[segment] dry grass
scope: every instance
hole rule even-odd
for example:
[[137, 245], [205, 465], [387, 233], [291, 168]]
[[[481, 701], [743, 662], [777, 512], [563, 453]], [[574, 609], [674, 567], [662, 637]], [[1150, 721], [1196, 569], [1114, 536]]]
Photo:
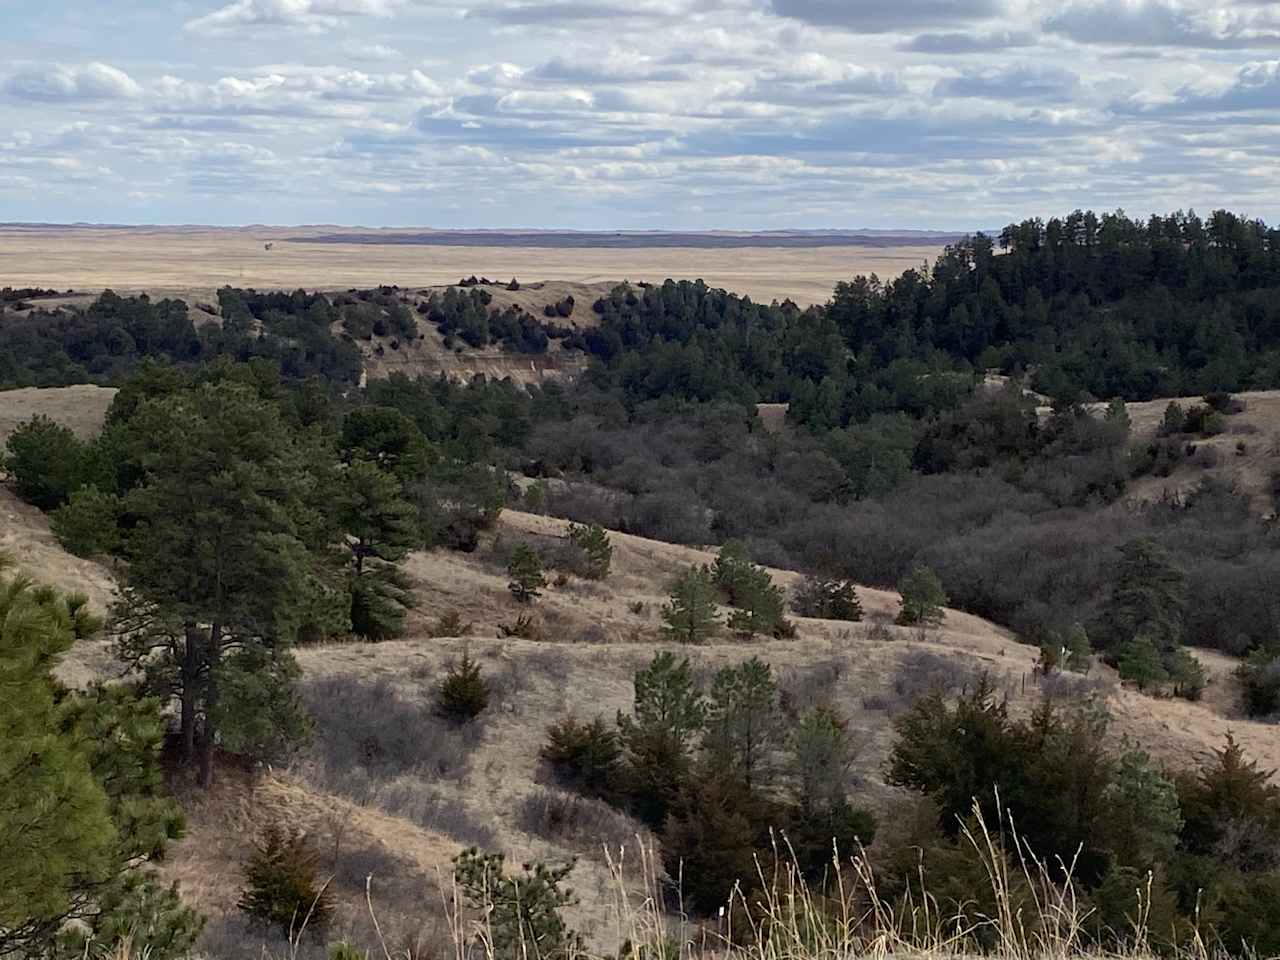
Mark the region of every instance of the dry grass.
[[[383, 284], [418, 287], [451, 283], [473, 274], [503, 281], [565, 280], [583, 284], [610, 284], [625, 279], [659, 282], [667, 278], [698, 278], [763, 302], [790, 297], [802, 306], [827, 301], [836, 281], [872, 271], [887, 279], [938, 256], [940, 244], [896, 247], [851, 246], [804, 249], [770, 248], [726, 249], [674, 248], [593, 249], [539, 249], [523, 247], [427, 247], [407, 245], [299, 244], [279, 242], [285, 237], [332, 232], [305, 228], [71, 228], [31, 230], [0, 227], [0, 286], [38, 286], [96, 291], [109, 286], [122, 293], [146, 289], [154, 295], [176, 295], [210, 301], [216, 287], [226, 284], [267, 289], [372, 287]], [[274, 249], [266, 251], [263, 244], [273, 241]]]
[[[1252, 510], [1259, 515], [1272, 515], [1277, 510], [1270, 491], [1270, 474], [1280, 470], [1280, 391], [1254, 391], [1235, 394], [1247, 406], [1243, 412], [1225, 417], [1226, 430], [1216, 437], [1187, 439], [1196, 447], [1197, 454], [1184, 460], [1166, 477], [1146, 476], [1133, 481], [1129, 487], [1128, 498], [1137, 501], [1154, 501], [1165, 495], [1182, 495], [1192, 490], [1207, 476], [1231, 482], [1250, 498]], [[1204, 401], [1201, 396], [1187, 396], [1126, 404], [1131, 423], [1131, 436], [1135, 442], [1148, 442], [1155, 436], [1168, 404], [1175, 400], [1186, 410]], [[1099, 411], [1106, 405], [1097, 404], [1094, 411]], [[1206, 459], [1213, 463], [1206, 467]]]
[[113, 388], [90, 385], [76, 385], [56, 388], [25, 388], [0, 391], [0, 449], [2, 449], [9, 435], [21, 424], [37, 414], [42, 414], [69, 428], [81, 439], [88, 439], [100, 432], [108, 409], [117, 391]]

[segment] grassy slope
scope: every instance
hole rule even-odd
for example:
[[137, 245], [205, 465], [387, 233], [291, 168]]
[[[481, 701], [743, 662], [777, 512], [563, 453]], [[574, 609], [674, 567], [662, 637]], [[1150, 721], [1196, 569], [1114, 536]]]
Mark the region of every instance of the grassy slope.
[[[466, 649], [476, 656], [500, 688], [462, 779], [401, 784], [441, 798], [439, 823], [427, 825], [329, 794], [314, 785], [305, 766], [253, 778], [229, 776], [213, 795], [187, 797], [192, 829], [166, 868], [198, 906], [215, 917], [234, 916], [240, 867], [257, 826], [280, 816], [307, 827], [322, 848], [342, 851], [335, 861], [345, 873], [336, 884], [346, 923], [359, 930], [363, 879], [351, 873], [352, 849], [376, 860], [374, 898], [383, 892], [391, 913], [439, 918], [436, 877], [461, 844], [449, 833], [458, 822], [492, 829], [492, 845], [516, 858], [558, 859], [584, 854], [573, 884], [583, 898], [572, 919], [603, 948], [613, 948], [612, 880], [594, 839], [549, 840], [522, 829], [520, 814], [527, 795], [546, 789], [536, 756], [547, 724], [568, 713], [610, 716], [631, 706], [630, 674], [659, 648], [660, 608], [667, 578], [684, 564], [709, 562], [713, 553], [614, 533], [614, 573], [602, 584], [572, 580], [562, 588], [549, 588], [535, 609], [545, 640], [498, 639], [498, 627], [524, 611], [510, 597], [495, 541], [559, 536], [562, 521], [508, 510], [493, 537], [471, 556], [440, 551], [414, 554], [406, 564], [421, 605], [411, 613], [406, 639], [379, 645], [344, 644], [303, 649], [299, 654], [307, 680], [341, 676], [387, 679], [404, 699], [426, 701], [437, 676]], [[863, 588], [859, 592], [869, 620], [859, 625], [800, 619], [798, 640], [744, 644], [731, 638], [687, 651], [703, 674], [755, 654], [769, 661], [798, 703], [827, 694], [850, 718], [859, 747], [850, 787], [877, 806], [892, 796], [880, 770], [892, 742], [892, 717], [903, 708], [902, 677], [933, 653], [954, 677], [988, 669], [1022, 710], [1039, 694], [1030, 672], [1036, 654], [1003, 629], [976, 617], [950, 610], [941, 629], [924, 633], [887, 624], [897, 607], [896, 593]], [[1098, 672], [1096, 690], [1107, 697], [1118, 727], [1171, 765], [1182, 765], [1219, 744], [1229, 729], [1266, 768], [1280, 767], [1280, 743], [1272, 728], [1237, 716], [1228, 657], [1202, 651], [1201, 658], [1217, 680], [1202, 704], [1154, 700], [1119, 687], [1105, 669]], [[113, 590], [110, 569], [62, 553], [41, 515], [0, 489], [0, 539], [33, 574], [57, 584], [85, 589], [103, 605]], [[108, 392], [71, 388], [67, 391], [11, 392], [0, 405], [0, 429], [40, 409], [90, 433], [105, 410]], [[112, 672], [103, 646], [86, 645], [69, 658], [63, 675], [75, 684]], [[430, 638], [431, 627], [440, 615], [453, 610], [473, 625], [465, 638]], [[795, 572], [772, 571], [778, 583], [793, 583]], [[1136, 404], [1135, 422], [1144, 430], [1146, 412]]]

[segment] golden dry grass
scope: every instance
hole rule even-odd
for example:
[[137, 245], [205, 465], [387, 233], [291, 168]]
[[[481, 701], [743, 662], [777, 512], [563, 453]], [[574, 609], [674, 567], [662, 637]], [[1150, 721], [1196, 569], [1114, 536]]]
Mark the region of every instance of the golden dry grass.
[[101, 429], [109, 406], [116, 393], [116, 389], [89, 385], [76, 385], [56, 388], [24, 388], [0, 391], [0, 450], [13, 430], [37, 414], [43, 415], [69, 428], [81, 439], [88, 439], [96, 435]]
[[827, 301], [837, 281], [873, 271], [886, 279], [938, 256], [942, 246], [781, 248], [706, 249], [699, 248], [547, 249], [520, 247], [437, 247], [385, 244], [304, 244], [280, 242], [286, 237], [331, 232], [312, 228], [65, 228], [36, 230], [0, 227], [0, 286], [36, 286], [96, 291], [109, 286], [122, 293], [146, 289], [155, 296], [174, 295], [212, 301], [214, 289], [225, 284], [263, 289], [304, 287], [330, 290], [391, 284], [412, 287], [446, 284], [474, 274], [505, 282], [514, 276], [523, 281], [559, 280], [591, 285], [625, 280], [704, 279], [709, 283], [765, 302], [789, 297], [803, 306]]
[[[1218, 436], [1192, 440], [1198, 452], [1183, 462], [1167, 477], [1144, 477], [1132, 483], [1130, 496], [1138, 500], [1154, 500], [1165, 494], [1185, 494], [1208, 475], [1232, 482], [1250, 498], [1252, 509], [1260, 515], [1275, 513], [1275, 505], [1270, 490], [1270, 474], [1280, 469], [1280, 391], [1251, 391], [1235, 395], [1247, 405], [1244, 412], [1226, 417], [1226, 431]], [[1168, 404], [1175, 399], [1185, 410], [1204, 401], [1201, 397], [1179, 397], [1127, 404], [1135, 441], [1148, 441], [1154, 437]]]
[[[582, 850], [524, 832], [518, 812], [542, 776], [537, 755], [548, 724], [569, 713], [609, 718], [632, 707], [631, 675], [662, 648], [659, 613], [669, 578], [686, 564], [710, 562], [713, 552], [613, 532], [613, 573], [602, 583], [575, 580], [549, 588], [533, 608], [544, 640], [500, 638], [500, 627], [527, 610], [512, 599], [492, 542], [562, 536], [564, 520], [506, 510], [492, 536], [471, 556], [441, 550], [411, 555], [406, 565], [418, 599], [405, 639], [381, 644], [332, 644], [299, 650], [305, 679], [344, 677], [387, 680], [404, 699], [425, 703], [449, 663], [468, 650], [500, 688], [463, 778], [427, 784], [459, 815], [492, 828], [496, 847], [514, 859], [562, 860]], [[1037, 651], [1019, 644], [1009, 631], [969, 614], [949, 610], [940, 629], [925, 631], [891, 625], [899, 600], [895, 591], [858, 588], [868, 620], [860, 624], [797, 618], [798, 639], [745, 643], [727, 634], [704, 646], [682, 648], [702, 676], [756, 654], [772, 665], [784, 689], [827, 697], [849, 717], [858, 750], [852, 773], [858, 794], [875, 807], [884, 807], [895, 795], [881, 775], [893, 738], [892, 717], [902, 705], [894, 687], [921, 655], [933, 655], [962, 675], [988, 670], [1019, 712], [1030, 709], [1041, 692], [1031, 672]], [[368, 805], [354, 804], [316, 787], [302, 767], [253, 780], [233, 780], [209, 799], [187, 797], [192, 830], [166, 867], [197, 907], [218, 916], [233, 910], [235, 884], [254, 831], [268, 815], [301, 824], [319, 836], [337, 829], [400, 856], [431, 898], [430, 881], [459, 849], [458, 840]], [[1228, 730], [1264, 768], [1280, 768], [1280, 741], [1272, 727], [1239, 716], [1230, 657], [1198, 650], [1214, 681], [1202, 703], [1154, 699], [1120, 687], [1107, 669], [1097, 667], [1097, 694], [1105, 697], [1118, 733], [1130, 736], [1170, 766], [1183, 767], [1222, 743]], [[49, 532], [45, 518], [0, 489], [0, 543], [35, 577], [86, 592], [103, 607], [115, 589], [110, 569], [63, 553]], [[599, 855], [582, 859], [573, 881], [583, 900], [570, 916], [598, 950], [616, 948], [615, 879]], [[65, 680], [79, 684], [114, 672], [102, 643], [80, 645], [61, 668]], [[25, 412], [62, 410], [81, 419], [78, 429], [91, 430], [91, 404], [70, 402], [76, 394], [44, 391], [24, 398]], [[434, 639], [432, 627], [440, 616], [453, 611], [472, 626], [468, 636]], [[793, 571], [771, 570], [774, 580], [789, 588], [799, 576]], [[1146, 430], [1152, 414], [1135, 404], [1137, 431]], [[355, 911], [360, 905], [347, 899], [342, 909]]]

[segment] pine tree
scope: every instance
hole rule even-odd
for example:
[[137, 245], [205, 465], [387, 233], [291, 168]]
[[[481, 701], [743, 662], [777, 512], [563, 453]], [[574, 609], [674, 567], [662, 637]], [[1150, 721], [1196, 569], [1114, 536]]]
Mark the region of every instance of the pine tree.
[[703, 748], [713, 769], [742, 781], [748, 791], [763, 789], [771, 776], [771, 753], [783, 740], [785, 733], [778, 701], [777, 688], [769, 665], [755, 657], [736, 667], [724, 667], [716, 673], [709, 696]]
[[37, 415], [14, 430], [7, 440], [7, 453], [0, 462], [14, 484], [14, 488], [19, 497], [45, 511], [50, 511], [64, 504], [72, 493], [85, 481], [85, 447], [71, 430], [42, 415]]
[[414, 604], [408, 583], [398, 566], [417, 541], [418, 516], [415, 508], [402, 497], [401, 484], [395, 475], [368, 461], [356, 460], [342, 470], [338, 482], [338, 492], [332, 509], [333, 521], [346, 540], [350, 553], [349, 564], [352, 633], [363, 639], [378, 641], [394, 638], [402, 629], [405, 609]]
[[518, 602], [528, 603], [540, 596], [540, 589], [546, 586], [542, 562], [535, 550], [528, 543], [522, 542], [516, 546], [508, 565], [509, 590]]
[[81, 487], [70, 494], [69, 501], [50, 515], [50, 527], [61, 545], [70, 552], [81, 557], [91, 557], [116, 551], [120, 543], [118, 524], [121, 507], [119, 497], [99, 491], [95, 485]]
[[568, 960], [582, 950], [582, 940], [579, 934], [567, 926], [562, 914], [563, 909], [578, 902], [572, 890], [561, 886], [573, 870], [574, 861], [555, 868], [542, 863], [524, 864], [520, 874], [507, 876], [503, 854], [482, 854], [475, 848], [469, 848], [454, 859], [454, 878], [472, 908], [482, 912], [487, 935], [486, 952], [495, 960], [523, 960], [534, 957], [544, 960]]
[[128, 424], [146, 479], [126, 496], [125, 507], [138, 521], [128, 540], [129, 583], [137, 597], [156, 610], [166, 631], [181, 623], [183, 678], [198, 685], [182, 718], [185, 757], [196, 744], [195, 725], [198, 721], [200, 783], [212, 784], [214, 754], [219, 741], [220, 689], [226, 653], [252, 644], [275, 649], [283, 657], [298, 628], [301, 605], [310, 593], [309, 573], [315, 559], [305, 540], [323, 527], [306, 500], [315, 489], [299, 448], [276, 407], [247, 386], [224, 379], [160, 400], [144, 401]]
[[705, 642], [713, 634], [720, 622], [716, 607], [716, 597], [710, 574], [705, 567], [691, 566], [677, 578], [673, 587], [670, 600], [661, 611], [666, 639], [674, 642], [695, 644]]
[[634, 674], [634, 710], [631, 716], [618, 713], [617, 724], [625, 754], [623, 778], [633, 811], [643, 820], [656, 828], [661, 826], [690, 772], [693, 745], [705, 725], [706, 704], [687, 658], [678, 662], [670, 652], [657, 653], [648, 666]]
[[729, 616], [728, 627], [743, 636], [750, 637], [758, 634], [769, 635], [774, 634], [782, 624], [785, 610], [785, 601], [783, 591], [775, 585], [764, 570], [752, 567], [735, 590], [735, 605], [737, 609]]
[[1159, 648], [1149, 636], [1142, 634], [1123, 644], [1117, 651], [1116, 661], [1119, 674], [1122, 679], [1132, 681], [1139, 690], [1144, 690], [1168, 680], [1169, 675], [1163, 664]]
[[607, 577], [610, 569], [612, 556], [612, 545], [604, 528], [598, 524], [582, 525], [571, 523], [568, 530], [568, 537], [571, 542], [584, 552], [586, 559], [586, 571], [589, 579], [600, 580]]
[[796, 588], [791, 606], [799, 616], [855, 622], [862, 620], [863, 610], [854, 584], [848, 581], [808, 576]]
[[1117, 565], [1111, 590], [1100, 615], [1088, 632], [1109, 652], [1141, 634], [1145, 635], [1163, 655], [1177, 648], [1182, 640], [1186, 590], [1184, 575], [1173, 564], [1167, 553], [1152, 540], [1143, 538], [1129, 542], [1120, 548], [1120, 559]]
[[245, 889], [238, 903], [238, 908], [254, 919], [279, 927], [293, 939], [306, 929], [324, 929], [332, 912], [331, 898], [319, 874], [319, 858], [299, 829], [272, 824], [264, 832], [244, 868]]
[[483, 676], [479, 664], [465, 652], [460, 661], [450, 669], [436, 690], [437, 712], [454, 723], [465, 723], [475, 719], [488, 707], [490, 695], [490, 686]]
[[928, 567], [918, 566], [898, 584], [901, 600], [901, 609], [896, 622], [903, 625], [937, 626], [943, 621], [948, 598], [937, 575]]
[[165, 959], [189, 949], [199, 928], [199, 920], [172, 895], [143, 901], [133, 893], [150, 880], [146, 867], [182, 829], [181, 813], [165, 794], [158, 761], [164, 729], [157, 700], [139, 699], [128, 687], [95, 687], [84, 693], [66, 695], [51, 674], [59, 659], [75, 640], [87, 637], [100, 628], [100, 621], [88, 611], [85, 598], [38, 586], [16, 574], [0, 581], [0, 804], [0, 955], [48, 956], [71, 932], [102, 939], [122, 920], [138, 926], [135, 945]]

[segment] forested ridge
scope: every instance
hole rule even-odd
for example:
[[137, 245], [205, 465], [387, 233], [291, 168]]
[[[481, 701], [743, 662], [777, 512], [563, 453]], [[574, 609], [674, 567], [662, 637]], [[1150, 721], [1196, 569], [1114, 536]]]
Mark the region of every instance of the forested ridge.
[[[1190, 648], [1211, 646], [1241, 658], [1242, 709], [1263, 720], [1280, 715], [1280, 553], [1274, 532], [1221, 480], [1149, 505], [1126, 501], [1133, 480], [1173, 468], [1202, 437], [1231, 429], [1241, 389], [1280, 386], [1280, 231], [1221, 212], [1133, 221], [1119, 214], [1027, 222], [952, 245], [930, 269], [839, 283], [828, 306], [762, 305], [695, 281], [620, 286], [591, 306], [596, 322], [559, 327], [574, 305], [545, 316], [490, 311], [483, 285], [464, 284], [412, 306], [392, 287], [336, 295], [219, 290], [218, 322], [196, 326], [184, 302], [104, 294], [88, 307], [0, 312], [0, 382], [10, 385], [107, 382], [120, 386], [100, 436], [86, 440], [39, 416], [8, 437], [3, 467], [16, 494], [42, 509], [67, 550], [116, 560], [123, 589], [104, 626], [85, 614], [82, 602], [7, 574], [0, 588], [0, 660], [41, 712], [36, 723], [9, 697], [0, 702], [0, 780], [56, 748], [60, 783], [31, 779], [29, 789], [85, 797], [71, 829], [40, 819], [48, 897], [0, 899], [0, 953], [62, 957], [141, 922], [154, 958], [180, 957], [199, 935], [199, 921], [147, 870], [182, 824], [161, 798], [161, 742], [167, 742], [165, 777], [209, 787], [224, 763], [288, 763], [317, 733], [316, 706], [299, 694], [296, 645], [397, 638], [417, 597], [402, 568], [411, 550], [477, 551], [505, 505], [575, 520], [563, 542], [507, 545], [511, 600], [524, 611], [574, 577], [609, 584], [610, 528], [677, 543], [724, 545], [715, 564], [674, 571], [659, 638], [668, 645], [797, 637], [796, 617], [862, 619], [854, 582], [898, 587], [901, 623], [928, 634], [950, 604], [1002, 623], [1039, 651], [1038, 676], [1086, 675], [1100, 659], [1146, 694], [1200, 699], [1208, 681]], [[1148, 882], [1153, 949], [1174, 952], [1204, 935], [1234, 953], [1280, 951], [1280, 789], [1230, 741], [1195, 769], [1167, 770], [1111, 730], [1101, 702], [1049, 696], [1030, 717], [1015, 716], [986, 678], [925, 691], [898, 719], [885, 780], [907, 797], [886, 831], [843, 776], [853, 749], [838, 703], [797, 704], [784, 698], [769, 665], [748, 653], [706, 678], [669, 652], [635, 672], [635, 712], [608, 718], [564, 717], [548, 730], [542, 756], [561, 785], [648, 825], [671, 876], [684, 864], [686, 908], [709, 917], [784, 828], [805, 879], [822, 884], [831, 845], [871, 844], [883, 893], [900, 904], [918, 901], [922, 866], [959, 926], [998, 906], [974, 897], [985, 869], [960, 836], [974, 803], [991, 825], [1011, 818], [1060, 882], [1067, 862], [1094, 917], [1087, 942], [1113, 949], [1133, 920], [1132, 891]], [[447, 342], [538, 353], [554, 338], [594, 359], [578, 382], [535, 386], [394, 376], [360, 386], [360, 340], [388, 346], [419, 336], [432, 323]], [[279, 926], [320, 889], [302, 838], [286, 831], [266, 838], [246, 874], [242, 911]], [[51, 666], [75, 639], [104, 630], [130, 681], [81, 696], [58, 686]], [[482, 722], [491, 693], [480, 667], [465, 658], [439, 685], [437, 711], [451, 730]], [[526, 881], [545, 899], [550, 955], [569, 955], [576, 941], [558, 918], [565, 870], [538, 866]], [[1203, 401], [1169, 410], [1157, 437], [1135, 440], [1125, 400], [1203, 394]], [[82, 735], [88, 723], [128, 739], [131, 779], [118, 777]], [[489, 908], [495, 863], [472, 850], [455, 862], [457, 881]], [[20, 806], [0, 800], [0, 838], [30, 830]], [[804, 583], [788, 596], [758, 563], [805, 571]], [[788, 428], [764, 430], [756, 403], [789, 403]], [[353, 764], [381, 763], [388, 747], [369, 731]], [[79, 845], [93, 851], [94, 874], [67, 867]], [[509, 634], [546, 641], [523, 614]], [[504, 934], [512, 951], [526, 933], [518, 916]]]

